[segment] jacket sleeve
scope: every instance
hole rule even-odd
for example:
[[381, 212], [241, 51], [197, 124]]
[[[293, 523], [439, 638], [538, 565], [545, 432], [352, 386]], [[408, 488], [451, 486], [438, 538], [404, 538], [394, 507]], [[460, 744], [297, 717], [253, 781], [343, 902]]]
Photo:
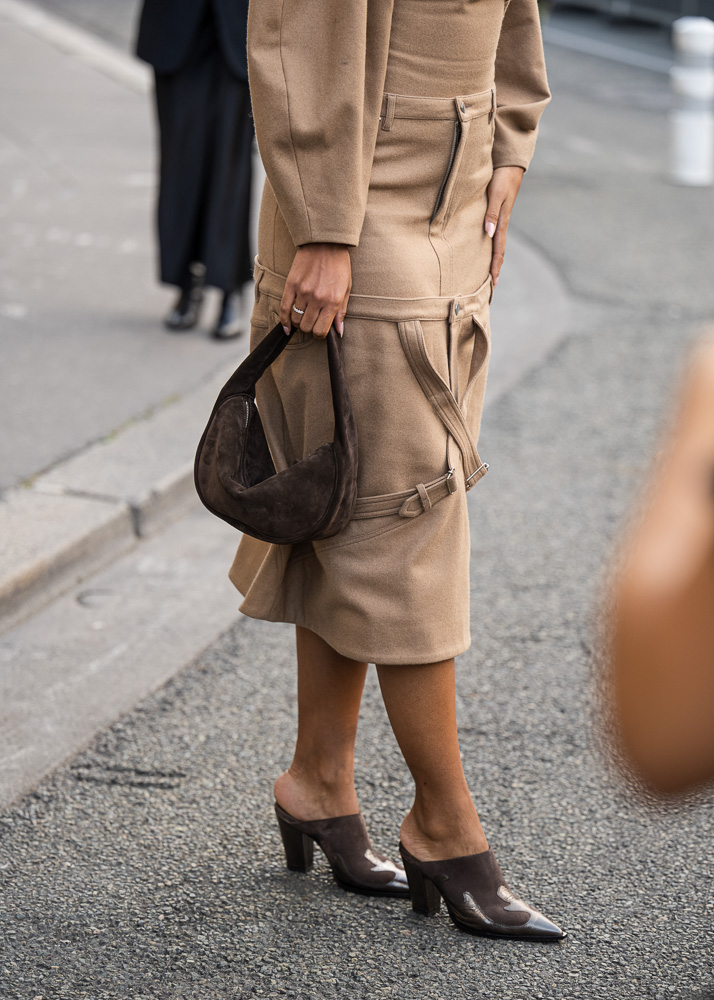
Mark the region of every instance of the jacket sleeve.
[[318, 242], [334, 242], [357, 246], [364, 216], [379, 119], [388, 50], [392, 0], [376, 3], [364, 0], [250, 0], [248, 24], [248, 64], [257, 142], [266, 172], [295, 246]]
[[496, 108], [493, 167], [520, 166], [527, 170], [534, 151], [539, 119], [550, 97], [546, 72], [537, 0], [510, 0], [505, 13], [497, 51], [495, 75], [497, 110]]

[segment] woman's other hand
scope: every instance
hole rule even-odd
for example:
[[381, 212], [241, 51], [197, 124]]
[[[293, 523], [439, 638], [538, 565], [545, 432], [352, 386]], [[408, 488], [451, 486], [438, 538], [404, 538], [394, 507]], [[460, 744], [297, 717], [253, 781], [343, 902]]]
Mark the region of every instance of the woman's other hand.
[[343, 324], [352, 283], [349, 248], [341, 244], [325, 243], [305, 244], [298, 248], [286, 282], [280, 306], [280, 321], [288, 335], [291, 325], [306, 333], [311, 332], [316, 337], [325, 339], [333, 322], [339, 335], [343, 335]]
[[498, 283], [499, 276], [504, 259], [508, 226], [512, 209], [520, 188], [524, 172], [523, 168], [516, 166], [503, 166], [495, 169], [487, 190], [488, 206], [484, 224], [485, 231], [493, 241], [493, 250], [491, 268], [491, 274], [494, 286]]

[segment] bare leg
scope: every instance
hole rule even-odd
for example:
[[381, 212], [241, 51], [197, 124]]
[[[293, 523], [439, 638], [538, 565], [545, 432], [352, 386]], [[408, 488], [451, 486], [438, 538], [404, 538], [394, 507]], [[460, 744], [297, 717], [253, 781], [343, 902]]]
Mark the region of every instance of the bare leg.
[[415, 800], [401, 827], [402, 843], [409, 852], [422, 861], [447, 859], [477, 853], [489, 848], [464, 776], [459, 747], [455, 703], [455, 678], [454, 659], [435, 664], [410, 666], [378, 666], [378, 676], [385, 705], [395, 736], [415, 782]]
[[298, 626], [296, 632], [298, 667], [298, 735], [293, 761], [290, 767], [275, 783], [274, 794], [279, 805], [297, 819], [307, 821], [352, 814], [360, 811], [354, 785], [354, 748], [360, 704], [368, 664], [343, 657], [313, 632]]

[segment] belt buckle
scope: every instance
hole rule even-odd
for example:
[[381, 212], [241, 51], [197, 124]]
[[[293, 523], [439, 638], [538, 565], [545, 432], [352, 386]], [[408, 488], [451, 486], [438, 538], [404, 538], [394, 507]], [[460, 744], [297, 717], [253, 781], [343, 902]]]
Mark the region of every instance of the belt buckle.
[[471, 489], [475, 484], [471, 484], [471, 480], [480, 473], [483, 475], [485, 475], [489, 468], [489, 464], [484, 462], [469, 476], [465, 479], [465, 487], [467, 491]]
[[454, 478], [456, 469], [453, 467], [449, 469], [445, 480], [450, 495], [456, 492], [458, 487], [456, 482]]

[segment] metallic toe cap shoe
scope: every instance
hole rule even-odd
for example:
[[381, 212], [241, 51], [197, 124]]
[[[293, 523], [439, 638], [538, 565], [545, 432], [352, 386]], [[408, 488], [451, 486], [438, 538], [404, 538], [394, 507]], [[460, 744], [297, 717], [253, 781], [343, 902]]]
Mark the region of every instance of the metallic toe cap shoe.
[[441, 861], [423, 862], [416, 860], [400, 843], [400, 851], [409, 883], [412, 908], [417, 912], [429, 915], [439, 913], [442, 897], [452, 920], [460, 930], [474, 934], [523, 940], [550, 941], [563, 940], [567, 935], [564, 931], [538, 911], [517, 897], [508, 886], [491, 849], [480, 853]]

